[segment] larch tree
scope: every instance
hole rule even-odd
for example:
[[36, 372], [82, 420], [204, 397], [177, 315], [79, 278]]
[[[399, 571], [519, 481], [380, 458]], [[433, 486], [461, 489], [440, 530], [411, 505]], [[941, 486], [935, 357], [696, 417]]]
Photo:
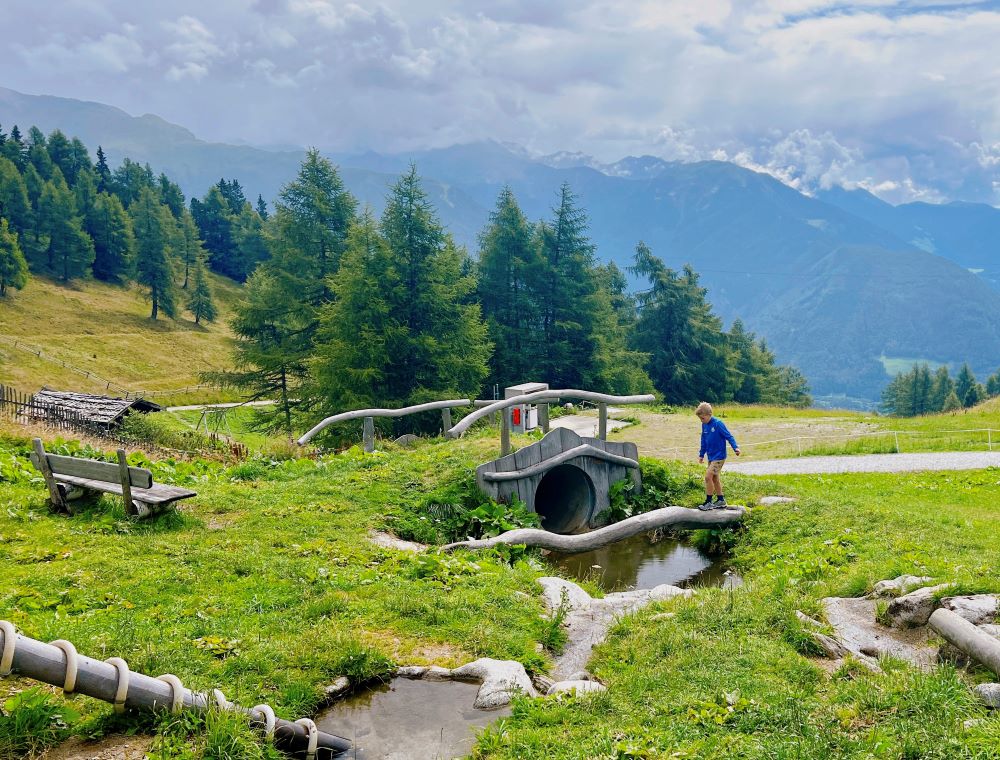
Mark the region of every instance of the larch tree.
[[21, 289], [28, 283], [28, 265], [19, 246], [17, 234], [10, 228], [5, 218], [0, 218], [0, 297], [5, 296], [8, 288]]
[[41, 232], [49, 239], [45, 252], [48, 268], [58, 274], [64, 282], [85, 275], [93, 262], [95, 254], [93, 242], [83, 229], [83, 221], [77, 212], [74, 196], [66, 184], [59, 169], [54, 167], [51, 180], [46, 182], [39, 203], [38, 221]]
[[131, 219], [117, 196], [104, 192], [99, 192], [95, 200], [92, 209], [86, 220], [86, 227], [93, 240], [95, 251], [93, 266], [94, 277], [105, 282], [120, 282], [129, 278], [132, 274], [135, 261], [135, 238]]
[[174, 235], [174, 220], [168, 208], [161, 204], [157, 193], [151, 187], [143, 187], [130, 209], [136, 242], [136, 277], [138, 282], [148, 288], [148, 295], [151, 302], [151, 319], [157, 319], [160, 311], [172, 318], [176, 312], [174, 273], [169, 251], [170, 240]]
[[217, 312], [212, 291], [209, 283], [205, 265], [203, 259], [199, 259], [195, 262], [193, 276], [193, 286], [186, 303], [187, 310], [194, 315], [196, 324], [200, 324], [202, 320], [209, 322], [215, 321]]

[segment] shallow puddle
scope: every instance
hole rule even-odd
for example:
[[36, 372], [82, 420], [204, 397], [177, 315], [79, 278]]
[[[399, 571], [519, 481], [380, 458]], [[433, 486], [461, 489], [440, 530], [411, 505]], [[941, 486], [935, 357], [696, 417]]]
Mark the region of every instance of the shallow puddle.
[[427, 681], [398, 678], [383, 687], [367, 690], [340, 701], [319, 715], [316, 722], [318, 728], [351, 740], [356, 747], [344, 758], [363, 760], [447, 760], [468, 755], [475, 741], [476, 730], [510, 714], [509, 708], [485, 711], [472, 707], [480, 684], [449, 681]]
[[646, 534], [641, 534], [596, 550], [573, 554], [550, 553], [546, 559], [569, 577], [578, 580], [592, 580], [604, 591], [620, 591], [636, 589], [648, 589], [663, 584], [682, 586], [720, 586], [727, 587], [740, 584], [739, 576], [726, 570], [723, 560], [710, 558], [697, 549], [674, 539], [667, 539], [651, 542]]

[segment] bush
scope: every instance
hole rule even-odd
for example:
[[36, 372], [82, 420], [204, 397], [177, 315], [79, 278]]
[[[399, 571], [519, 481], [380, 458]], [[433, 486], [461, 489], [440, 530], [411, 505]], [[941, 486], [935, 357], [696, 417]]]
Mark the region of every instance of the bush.
[[79, 719], [79, 714], [66, 704], [59, 704], [53, 697], [37, 687], [32, 687], [15, 695], [4, 702], [0, 711], [0, 758], [9, 759], [29, 757], [36, 752], [64, 740], [69, 734], [69, 725]]
[[664, 464], [654, 459], [640, 458], [640, 468], [642, 483], [641, 491], [637, 493], [631, 478], [625, 478], [613, 484], [610, 488], [610, 508], [608, 514], [609, 522], [617, 522], [630, 517], [683, 501], [686, 496], [700, 487], [700, 481], [689, 474], [676, 475], [668, 470]]
[[144, 444], [191, 452], [223, 451], [228, 449], [221, 440], [215, 440], [199, 431], [183, 428], [179, 429], [169, 418], [155, 413], [148, 414], [129, 412], [125, 417], [119, 429], [119, 433], [125, 441], [137, 445]]

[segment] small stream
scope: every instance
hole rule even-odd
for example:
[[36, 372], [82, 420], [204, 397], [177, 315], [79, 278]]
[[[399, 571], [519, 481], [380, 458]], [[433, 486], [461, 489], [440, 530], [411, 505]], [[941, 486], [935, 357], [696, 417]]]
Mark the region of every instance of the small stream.
[[550, 553], [547, 558], [550, 563], [561, 570], [566, 577], [576, 580], [593, 581], [605, 592], [652, 588], [658, 585], [667, 584], [685, 587], [706, 586], [718, 586], [727, 587], [741, 585], [742, 581], [736, 573], [727, 570], [723, 559], [709, 557], [699, 550], [675, 539], [663, 539], [652, 543], [647, 534], [641, 534], [589, 552], [569, 554]]
[[477, 710], [473, 706], [480, 684], [451, 681], [428, 681], [397, 678], [384, 686], [363, 691], [336, 703], [316, 718], [317, 728], [351, 740], [356, 748], [346, 755], [347, 760], [411, 760], [415, 758], [434, 760], [463, 757], [470, 753], [475, 740], [476, 730], [510, 714], [510, 709]]

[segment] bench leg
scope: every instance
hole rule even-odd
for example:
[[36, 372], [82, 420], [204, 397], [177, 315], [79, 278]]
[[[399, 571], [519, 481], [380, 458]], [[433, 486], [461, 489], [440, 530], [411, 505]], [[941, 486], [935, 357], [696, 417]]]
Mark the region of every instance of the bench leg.
[[74, 504], [72, 502], [94, 494], [94, 491], [77, 486], [64, 483], [57, 483], [57, 487], [59, 491], [65, 510], [71, 515], [75, 515], [77, 511]]

